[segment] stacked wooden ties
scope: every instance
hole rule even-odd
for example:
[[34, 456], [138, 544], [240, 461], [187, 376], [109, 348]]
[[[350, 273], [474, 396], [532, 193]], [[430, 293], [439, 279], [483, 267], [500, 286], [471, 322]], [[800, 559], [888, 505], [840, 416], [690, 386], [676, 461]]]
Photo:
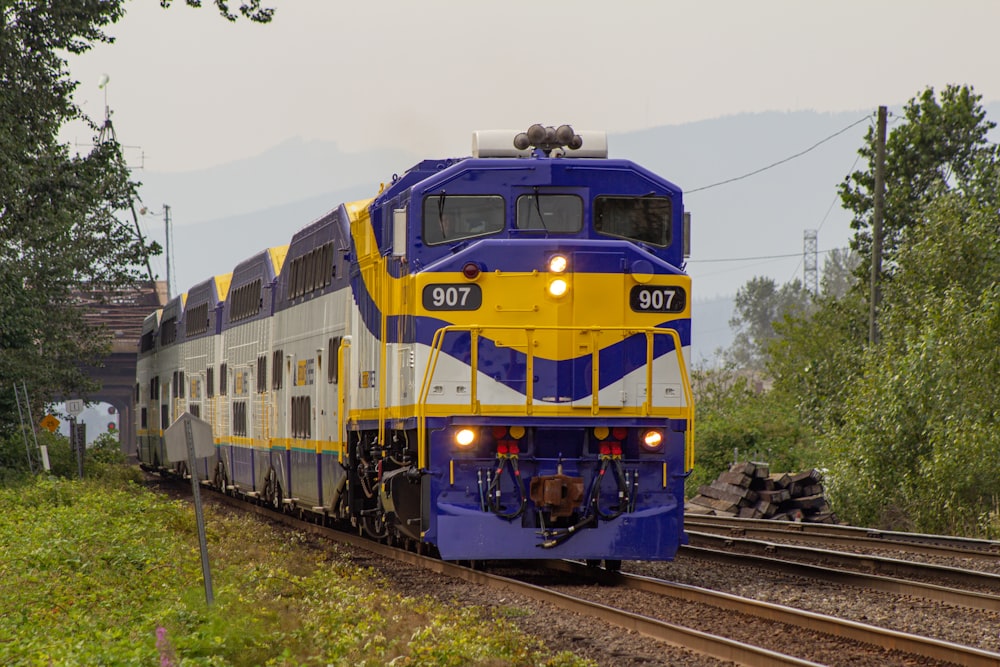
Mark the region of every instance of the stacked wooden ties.
[[763, 463], [742, 462], [734, 464], [709, 485], [702, 485], [697, 495], [686, 502], [686, 513], [696, 514], [822, 523], [839, 523], [825, 497], [821, 473], [815, 469], [799, 473], [770, 473], [768, 465]]

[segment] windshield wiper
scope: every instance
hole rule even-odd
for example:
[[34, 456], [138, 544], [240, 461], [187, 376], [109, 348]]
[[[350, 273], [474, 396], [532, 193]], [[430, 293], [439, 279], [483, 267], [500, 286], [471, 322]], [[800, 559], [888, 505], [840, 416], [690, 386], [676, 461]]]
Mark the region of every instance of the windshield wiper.
[[538, 195], [539, 189], [536, 185], [534, 188], [534, 199], [536, 211], [538, 215], [542, 228], [547, 232], [548, 230], [543, 217], [540, 206], [539, 193]]
[[443, 220], [443, 216], [445, 203], [446, 194], [443, 190], [438, 199], [438, 215], [439, 227], [441, 232], [442, 240], [446, 240], [447, 236]]

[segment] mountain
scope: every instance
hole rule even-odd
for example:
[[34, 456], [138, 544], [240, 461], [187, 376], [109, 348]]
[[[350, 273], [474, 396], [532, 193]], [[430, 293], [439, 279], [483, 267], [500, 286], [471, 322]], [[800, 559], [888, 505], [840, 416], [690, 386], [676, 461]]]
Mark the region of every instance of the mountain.
[[[250, 214], [265, 214], [279, 206], [295, 204], [311, 199], [334, 195], [359, 186], [366, 186], [368, 192], [377, 192], [378, 183], [390, 180], [394, 172], [405, 170], [421, 157], [394, 150], [377, 150], [361, 153], [347, 153], [340, 150], [335, 143], [327, 141], [306, 141], [300, 138], [292, 138], [254, 157], [195, 171], [174, 173], [139, 171], [135, 176], [141, 183], [140, 196], [149, 208], [158, 209], [162, 203], [170, 204], [173, 215], [173, 223], [176, 228]], [[334, 201], [327, 209], [334, 207]]]

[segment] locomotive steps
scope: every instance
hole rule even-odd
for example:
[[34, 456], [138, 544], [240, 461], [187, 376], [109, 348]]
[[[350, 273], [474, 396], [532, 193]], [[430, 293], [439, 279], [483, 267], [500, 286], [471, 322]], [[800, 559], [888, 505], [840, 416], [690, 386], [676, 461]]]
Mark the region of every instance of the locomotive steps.
[[728, 471], [722, 473], [711, 484], [699, 486], [698, 494], [686, 502], [686, 513], [732, 517], [825, 523], [839, 523], [825, 497], [821, 473], [815, 469], [798, 473], [770, 473], [768, 463], [740, 462], [732, 465]]

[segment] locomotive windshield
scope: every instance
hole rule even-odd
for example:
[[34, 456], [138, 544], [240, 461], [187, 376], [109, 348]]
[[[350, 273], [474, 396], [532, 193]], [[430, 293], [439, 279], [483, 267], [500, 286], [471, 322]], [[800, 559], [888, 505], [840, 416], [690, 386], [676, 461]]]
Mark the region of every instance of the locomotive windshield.
[[448, 195], [443, 194], [426, 196], [423, 203], [423, 241], [428, 245], [447, 243], [466, 238], [482, 236], [499, 232], [504, 229], [504, 199], [497, 195]]
[[575, 195], [554, 194], [542, 195], [535, 193], [518, 197], [516, 210], [517, 212], [516, 225], [518, 229], [527, 230], [540, 230], [548, 232], [561, 232], [570, 233], [579, 231], [582, 227], [583, 219], [583, 203], [581, 198]]
[[594, 205], [594, 229], [602, 234], [643, 242], [659, 246], [668, 246], [671, 241], [671, 202], [669, 198], [648, 196], [638, 197], [605, 196], [596, 198]]

